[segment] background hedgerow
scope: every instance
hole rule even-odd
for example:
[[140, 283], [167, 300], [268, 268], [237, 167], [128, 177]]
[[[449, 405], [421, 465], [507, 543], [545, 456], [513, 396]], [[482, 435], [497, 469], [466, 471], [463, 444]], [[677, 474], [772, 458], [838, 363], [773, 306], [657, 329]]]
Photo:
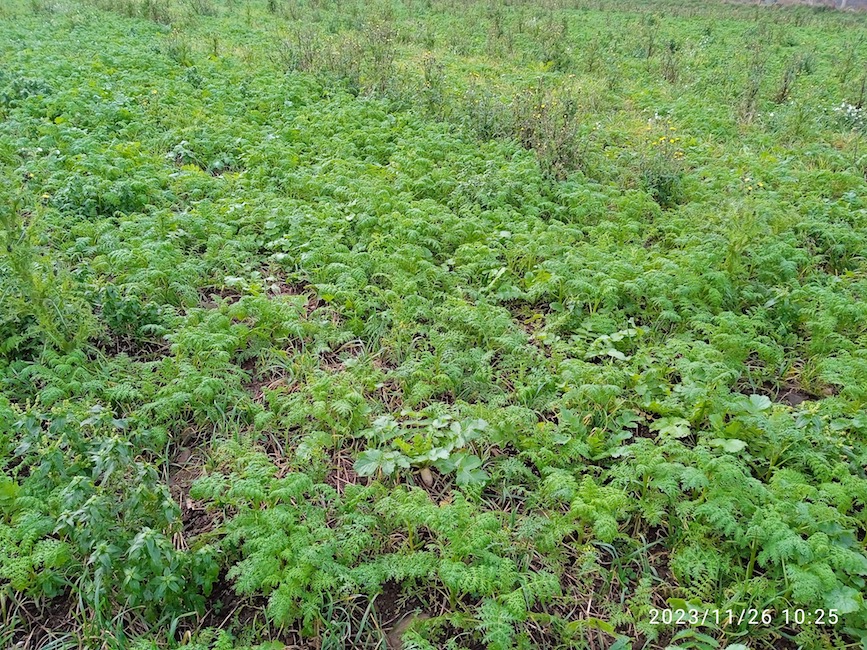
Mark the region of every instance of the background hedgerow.
[[[2, 647], [228, 648], [855, 648], [867, 641], [867, 475], [867, 278], [864, 17], [856, 13], [673, 0], [521, 3], [183, 0], [12, 0], [0, 6], [0, 639]], [[654, 625], [652, 609], [774, 610], [770, 625]], [[838, 625], [786, 623], [784, 609], [836, 610]]]

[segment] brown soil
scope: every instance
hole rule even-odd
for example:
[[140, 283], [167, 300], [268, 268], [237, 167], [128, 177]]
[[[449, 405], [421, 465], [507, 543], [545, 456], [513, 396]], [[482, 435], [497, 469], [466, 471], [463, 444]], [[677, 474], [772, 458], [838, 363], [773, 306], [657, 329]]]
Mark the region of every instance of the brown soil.
[[263, 596], [243, 596], [236, 594], [232, 584], [222, 575], [215, 584], [206, 602], [204, 616], [196, 620], [189, 618], [182, 620], [178, 633], [178, 639], [183, 638], [184, 634], [207, 628], [213, 628], [238, 631], [245, 629], [259, 629], [266, 640], [282, 642], [286, 650], [307, 650], [318, 647], [314, 641], [303, 638], [297, 629], [289, 628], [276, 629], [267, 620], [265, 612], [268, 600]]
[[346, 485], [352, 485], [359, 484], [363, 479], [357, 474], [353, 468], [353, 461], [351, 457], [341, 451], [337, 451], [332, 461], [332, 469], [326, 477], [324, 482], [336, 489], [339, 494], [343, 494]]
[[[309, 315], [323, 304], [311, 287], [296, 283], [288, 282], [282, 275], [272, 274], [265, 280], [267, 294], [272, 297], [283, 296], [307, 296], [305, 307], [305, 317]], [[222, 302], [235, 303], [242, 297], [242, 293], [233, 288], [212, 286], [199, 289], [201, 307], [209, 309], [216, 308]]]
[[255, 401], [261, 402], [264, 398], [264, 393], [265, 389], [274, 390], [281, 386], [285, 386], [285, 376], [276, 370], [267, 371], [267, 374], [259, 375], [257, 363], [257, 359], [254, 357], [244, 361], [239, 366], [250, 375], [251, 380], [243, 385]]
[[311, 286], [287, 281], [281, 274], [273, 273], [267, 276], [271, 279], [267, 281], [267, 287], [269, 295], [276, 296], [306, 296], [307, 300], [305, 307], [305, 316], [307, 317], [323, 304]]
[[205, 457], [203, 452], [195, 447], [182, 447], [170, 464], [168, 484], [171, 495], [181, 509], [182, 530], [175, 535], [175, 543], [178, 548], [188, 548], [189, 543], [193, 538], [213, 530], [219, 522], [219, 515], [215, 512], [209, 512], [206, 508], [204, 503], [194, 500], [190, 496], [190, 489], [193, 484], [204, 472]]
[[649, 414], [645, 414], [646, 420], [642, 420], [637, 423], [639, 425], [634, 429], [632, 429], [633, 433], [632, 441], [641, 438], [645, 438], [653, 440], [657, 438], [657, 432], [651, 431], [649, 427], [649, 423], [652, 423], [655, 418], [655, 416]]
[[[250, 382], [245, 386], [255, 401], [262, 401], [264, 398], [264, 393], [265, 389], [271, 390], [275, 390], [280, 387], [285, 385], [285, 378], [281, 376], [274, 376], [261, 379], [257, 379]], [[293, 392], [291, 388], [289, 392]]]
[[794, 407], [806, 401], [817, 401], [836, 394], [837, 390], [833, 387], [827, 387], [823, 389], [822, 394], [816, 394], [805, 389], [795, 381], [787, 381], [781, 385], [777, 386], [768, 382], [759, 387], [755, 388], [751, 386], [740, 386], [740, 393], [747, 395], [755, 393], [769, 397], [772, 401]]
[[236, 290], [231, 288], [205, 287], [199, 289], [200, 299], [200, 306], [207, 309], [212, 309], [217, 308], [220, 302], [227, 302], [230, 304], [237, 302], [243, 295]]
[[416, 468], [409, 470], [402, 470], [400, 476], [400, 481], [405, 481], [407, 485], [416, 487], [426, 492], [430, 498], [432, 502], [439, 504], [446, 502], [451, 502], [455, 487], [454, 479], [454, 475], [443, 475], [434, 467], [429, 467], [430, 477], [432, 480], [429, 486], [425, 481], [420, 470]]
[[345, 362], [349, 359], [358, 358], [364, 351], [364, 347], [362, 342], [358, 340], [354, 340], [346, 343], [335, 350], [323, 353], [320, 358], [320, 368], [327, 372], [336, 373], [341, 372], [346, 369]]
[[142, 341], [129, 336], [123, 336], [108, 334], [95, 343], [96, 348], [108, 356], [116, 356], [120, 354], [125, 354], [136, 361], [152, 361], [160, 359], [169, 353], [170, 348], [167, 343], [159, 341]]
[[403, 393], [402, 389], [397, 381], [393, 379], [387, 379], [377, 385], [375, 395], [387, 408], [391, 412], [399, 412], [403, 406]]
[[546, 305], [532, 305], [522, 302], [513, 302], [505, 305], [512, 315], [513, 319], [516, 323], [522, 329], [531, 337], [546, 324], [546, 316], [551, 313], [550, 308]]
[[374, 605], [380, 625], [386, 634], [388, 650], [400, 650], [404, 647], [401, 638], [402, 634], [416, 622], [430, 618], [430, 615], [423, 611], [422, 602], [414, 596], [404, 596], [400, 584], [390, 580], [383, 585], [383, 592], [375, 597]]
[[[80, 641], [81, 622], [77, 617], [78, 600], [70, 591], [39, 605], [30, 599], [12, 606], [9, 613], [13, 619], [16, 615], [24, 626], [12, 636], [12, 647], [16, 650], [35, 650], [45, 647], [54, 639], [72, 636], [75, 640]], [[4, 617], [0, 621], [0, 625], [6, 625], [10, 622]]]

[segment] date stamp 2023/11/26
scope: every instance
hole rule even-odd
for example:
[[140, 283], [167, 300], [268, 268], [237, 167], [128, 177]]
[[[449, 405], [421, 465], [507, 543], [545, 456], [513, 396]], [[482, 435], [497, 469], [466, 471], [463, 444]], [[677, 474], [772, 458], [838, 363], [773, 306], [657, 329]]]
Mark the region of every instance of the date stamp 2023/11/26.
[[802, 626], [807, 625], [834, 626], [841, 620], [837, 609], [783, 609], [779, 610], [767, 609], [701, 609], [697, 608], [671, 609], [661, 609], [651, 608], [650, 613], [650, 625], [713, 626], [738, 627], [742, 625], [755, 626], [768, 626], [781, 624]]

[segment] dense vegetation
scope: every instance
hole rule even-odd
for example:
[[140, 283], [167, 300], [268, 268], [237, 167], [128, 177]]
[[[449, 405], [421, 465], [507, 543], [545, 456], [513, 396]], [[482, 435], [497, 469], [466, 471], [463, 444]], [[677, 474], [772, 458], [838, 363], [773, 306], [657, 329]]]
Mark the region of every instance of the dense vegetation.
[[[867, 411], [867, 84], [865, 18], [855, 14], [680, 0], [551, 0], [541, 3], [428, 0], [9, 0], [0, 7], [0, 646], [22, 648], [367, 648], [867, 648]], [[770, 623], [706, 620], [704, 625], [654, 624], [652, 609], [774, 610]], [[785, 610], [837, 610], [837, 626], [785, 621]]]

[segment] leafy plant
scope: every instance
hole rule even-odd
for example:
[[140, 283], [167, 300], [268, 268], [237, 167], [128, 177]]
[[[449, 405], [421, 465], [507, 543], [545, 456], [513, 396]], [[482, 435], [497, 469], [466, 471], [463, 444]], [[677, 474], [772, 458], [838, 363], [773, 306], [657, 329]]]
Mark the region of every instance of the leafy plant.
[[408, 417], [399, 421], [390, 416], [381, 416], [375, 420], [372, 427], [362, 433], [377, 446], [390, 445], [392, 449], [384, 451], [378, 447], [360, 452], [354, 468], [361, 476], [389, 476], [400, 468], [416, 467], [421, 469], [423, 480], [429, 485], [432, 481], [428, 468], [432, 466], [444, 474], [455, 473], [457, 485], [464, 485], [483, 482], [487, 477], [479, 457], [465, 450], [487, 427], [487, 422], [481, 419], [460, 421], [447, 414], [433, 417], [410, 412], [402, 414]]

